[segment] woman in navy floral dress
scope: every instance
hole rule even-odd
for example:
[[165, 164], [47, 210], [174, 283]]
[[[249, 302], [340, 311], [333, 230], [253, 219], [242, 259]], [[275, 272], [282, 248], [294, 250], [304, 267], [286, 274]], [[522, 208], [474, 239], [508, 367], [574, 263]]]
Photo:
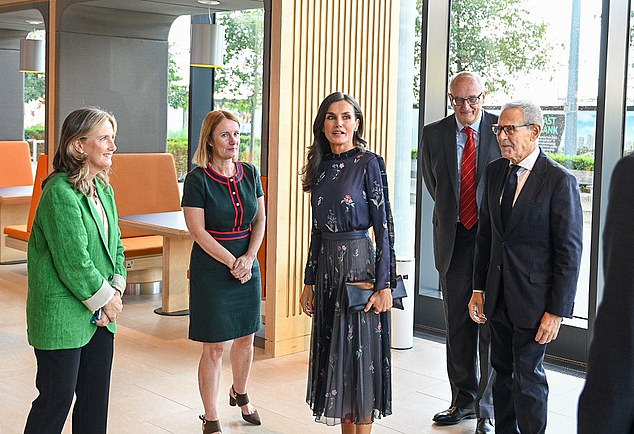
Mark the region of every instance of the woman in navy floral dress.
[[[357, 102], [348, 95], [337, 92], [325, 98], [321, 104], [313, 126], [314, 141], [309, 150], [302, 180], [304, 190], [311, 193], [312, 225], [310, 251], [305, 271], [304, 287], [300, 301], [304, 312], [313, 318], [307, 400], [317, 421], [332, 425], [341, 423], [343, 433], [370, 433], [374, 419], [391, 414], [390, 314], [394, 273], [392, 225], [383, 158], [364, 149], [365, 141], [361, 138], [363, 130], [363, 115]], [[374, 279], [376, 290], [363, 312], [348, 313], [344, 282]], [[373, 228], [376, 248], [368, 233], [368, 228]]]

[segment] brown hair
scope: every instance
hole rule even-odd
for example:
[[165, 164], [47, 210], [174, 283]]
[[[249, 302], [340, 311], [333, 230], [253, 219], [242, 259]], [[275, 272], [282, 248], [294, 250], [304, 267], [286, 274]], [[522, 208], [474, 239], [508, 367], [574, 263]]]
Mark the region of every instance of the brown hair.
[[[90, 194], [93, 188], [91, 183], [88, 179], [89, 171], [86, 154], [79, 152], [74, 145], [75, 142], [95, 132], [106, 122], [110, 122], [116, 135], [117, 125], [115, 117], [110, 113], [94, 107], [85, 107], [73, 111], [66, 117], [62, 125], [59, 143], [53, 161], [53, 172], [44, 180], [43, 185], [54, 175], [61, 172], [68, 173], [68, 180], [75, 189], [86, 195]], [[96, 176], [108, 186], [109, 179], [108, 175], [110, 168], [100, 171]]]
[[358, 129], [354, 133], [353, 139], [355, 146], [363, 148], [368, 144], [362, 137], [364, 126], [364, 117], [360, 107], [356, 100], [350, 96], [341, 92], [334, 92], [325, 98], [320, 105], [313, 124], [313, 143], [308, 147], [307, 161], [301, 171], [303, 191], [310, 192], [317, 179], [319, 166], [325, 154], [331, 151], [330, 145], [323, 131], [326, 115], [330, 106], [336, 102], [344, 100], [352, 106], [354, 113], [355, 119], [359, 121]]
[[213, 144], [212, 137], [215, 130], [223, 120], [228, 119], [235, 122], [240, 126], [240, 123], [237, 117], [233, 114], [224, 110], [215, 110], [208, 113], [203, 121], [202, 125], [197, 149], [193, 158], [194, 163], [201, 167], [205, 167], [210, 164], [213, 157]]

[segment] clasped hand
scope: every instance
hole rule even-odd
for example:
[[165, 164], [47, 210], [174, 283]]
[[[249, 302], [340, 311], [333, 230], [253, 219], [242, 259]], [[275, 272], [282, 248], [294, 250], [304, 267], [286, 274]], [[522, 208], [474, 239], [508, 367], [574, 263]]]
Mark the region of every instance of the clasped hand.
[[112, 298], [107, 304], [102, 307], [103, 314], [100, 319], [95, 322], [95, 326], [96, 325], [100, 327], [105, 327], [111, 322], [116, 322], [118, 315], [122, 312], [123, 306], [122, 300], [119, 292], [115, 290], [115, 294]]
[[230, 270], [231, 274], [243, 284], [250, 280], [252, 276], [252, 271], [253, 264], [255, 257], [248, 255], [244, 255], [239, 257], [234, 261], [233, 265]]

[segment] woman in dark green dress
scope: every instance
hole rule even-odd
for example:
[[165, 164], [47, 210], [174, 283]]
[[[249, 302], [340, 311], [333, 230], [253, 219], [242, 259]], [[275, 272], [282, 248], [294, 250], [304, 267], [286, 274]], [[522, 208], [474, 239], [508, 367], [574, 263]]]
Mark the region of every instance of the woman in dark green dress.
[[200, 138], [194, 161], [198, 166], [187, 175], [184, 185], [182, 204], [188, 229], [194, 241], [190, 262], [190, 339], [204, 343], [198, 371], [199, 387], [205, 412], [202, 417], [204, 434], [221, 432], [217, 404], [217, 396], [221, 373], [224, 343], [232, 339], [231, 356], [233, 384], [229, 392], [229, 404], [241, 406], [243, 420], [259, 426], [260, 421], [257, 411], [249, 401], [246, 391], [252, 361], [254, 333], [261, 327], [261, 283], [259, 266], [256, 256], [263, 239], [265, 227], [264, 195], [258, 171], [252, 164], [237, 161], [240, 138], [240, 123], [234, 115], [225, 111], [217, 110], [209, 113], [203, 121]]

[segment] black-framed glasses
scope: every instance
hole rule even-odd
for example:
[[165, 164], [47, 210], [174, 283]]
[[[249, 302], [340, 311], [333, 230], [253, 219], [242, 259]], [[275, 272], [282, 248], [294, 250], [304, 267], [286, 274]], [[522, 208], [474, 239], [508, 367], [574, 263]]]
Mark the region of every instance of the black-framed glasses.
[[535, 124], [533, 123], [524, 123], [526, 124], [512, 125], [503, 125], [494, 124], [491, 126], [492, 132], [496, 135], [503, 131], [507, 135], [513, 135], [516, 131], [517, 128], [533, 126]]
[[479, 95], [475, 96], [471, 96], [466, 98], [456, 97], [451, 96], [450, 98], [450, 102], [455, 106], [461, 106], [463, 105], [465, 101], [470, 105], [477, 105], [480, 101], [484, 92], [481, 92]]

